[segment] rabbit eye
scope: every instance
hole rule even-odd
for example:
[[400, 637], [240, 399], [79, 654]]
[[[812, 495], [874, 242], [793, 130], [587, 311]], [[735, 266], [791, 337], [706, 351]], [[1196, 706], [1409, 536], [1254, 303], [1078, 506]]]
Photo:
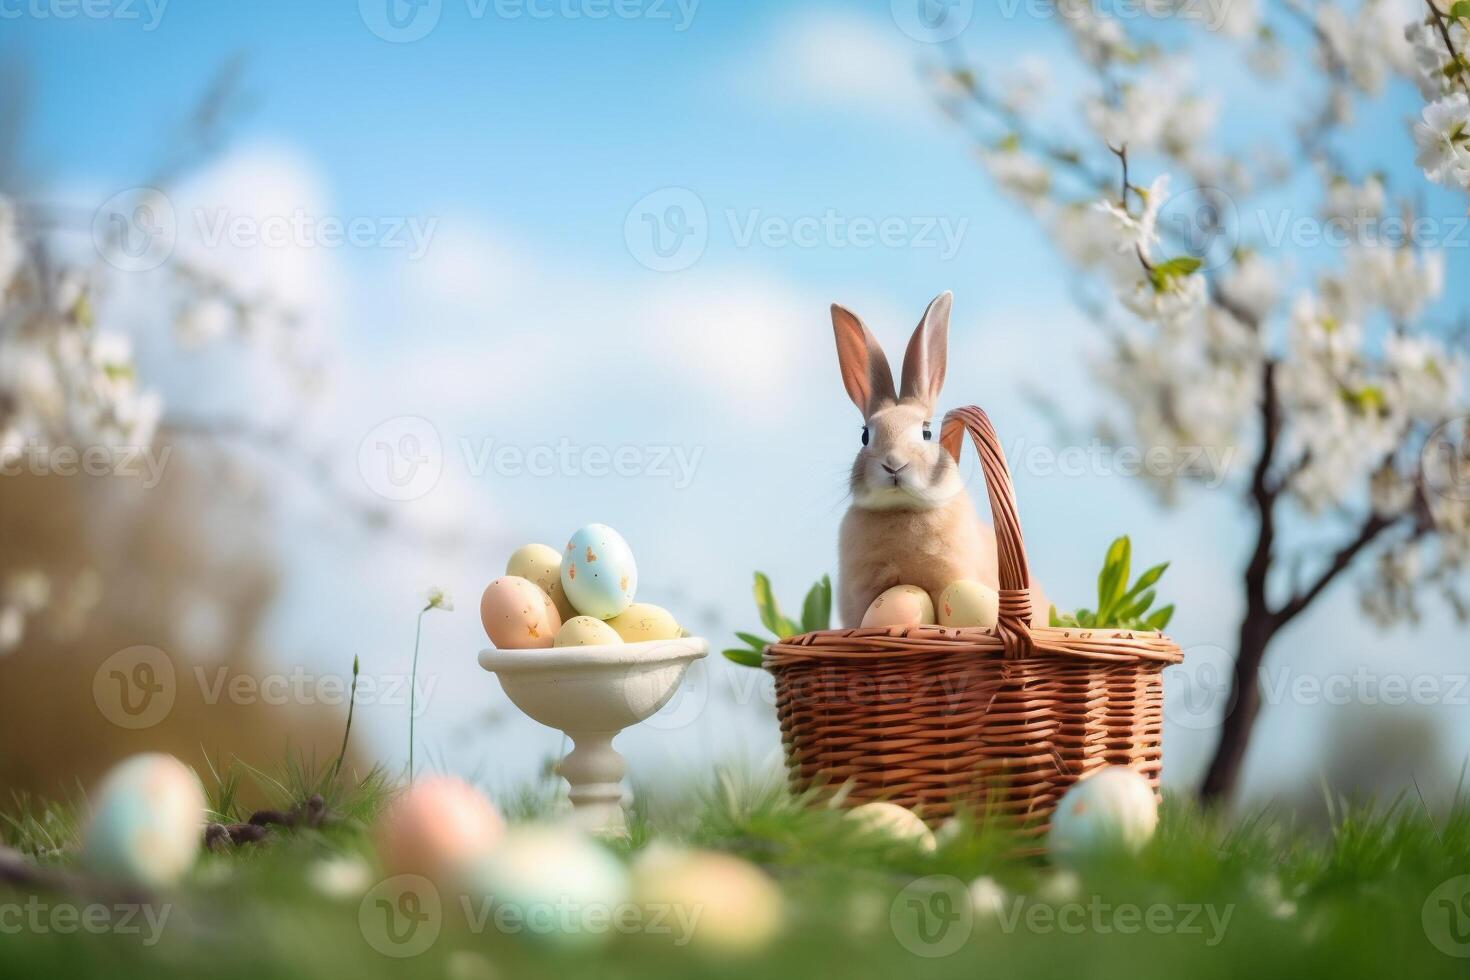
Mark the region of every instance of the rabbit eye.
[[870, 435], [868, 427], [864, 426], [862, 430], [862, 445], [866, 446], [869, 445], [870, 439]]
[[927, 421], [923, 423], [922, 430], [922, 438], [926, 441], [932, 440], [932, 434], [930, 426], [930, 422]]

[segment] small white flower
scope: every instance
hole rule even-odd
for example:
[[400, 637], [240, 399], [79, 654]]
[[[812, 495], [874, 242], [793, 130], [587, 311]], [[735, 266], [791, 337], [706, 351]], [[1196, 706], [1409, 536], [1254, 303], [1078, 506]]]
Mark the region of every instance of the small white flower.
[[1240, 255], [1228, 274], [1221, 280], [1221, 290], [1231, 303], [1237, 306], [1260, 323], [1275, 306], [1280, 296], [1280, 288], [1274, 267], [1257, 253], [1247, 252]]
[[1053, 872], [1044, 879], [1037, 888], [1037, 897], [1053, 905], [1076, 901], [1081, 891], [1081, 880], [1073, 870], [1061, 869]]
[[310, 884], [316, 891], [327, 897], [337, 899], [351, 899], [362, 896], [374, 882], [371, 868], [360, 858], [342, 856], [317, 861], [308, 868], [307, 877]]
[[985, 922], [996, 920], [1004, 914], [1007, 897], [1006, 891], [990, 876], [982, 876], [975, 879], [969, 886], [968, 890], [971, 904], [976, 917]]
[[1172, 277], [1162, 288], [1148, 277], [1138, 279], [1131, 290], [1124, 289], [1119, 296], [1122, 304], [1143, 319], [1174, 327], [1190, 323], [1204, 308], [1207, 301], [1207, 284], [1203, 277], [1197, 274]]
[[1110, 219], [1114, 234], [1113, 248], [1118, 253], [1131, 255], [1140, 254], [1145, 258], [1151, 257], [1154, 246], [1158, 244], [1157, 222], [1159, 211], [1168, 196], [1169, 174], [1162, 174], [1157, 177], [1146, 190], [1141, 192], [1143, 197], [1143, 211], [1136, 217], [1125, 207], [1114, 201], [1099, 201], [1094, 206]]
[[1415, 163], [1421, 167], [1429, 179], [1438, 183], [1464, 185], [1470, 182], [1470, 130], [1470, 97], [1461, 91], [1426, 105], [1423, 111], [1423, 120], [1414, 124], [1414, 136], [1418, 151]]
[[429, 588], [424, 594], [427, 609], [440, 609], [446, 611], [454, 611], [454, 605], [452, 597], [448, 590], [442, 587], [435, 586]]
[[1004, 149], [982, 153], [981, 161], [991, 176], [1001, 188], [1024, 201], [1028, 201], [1044, 197], [1050, 188], [1051, 176], [1047, 168], [1035, 156], [1018, 149]]

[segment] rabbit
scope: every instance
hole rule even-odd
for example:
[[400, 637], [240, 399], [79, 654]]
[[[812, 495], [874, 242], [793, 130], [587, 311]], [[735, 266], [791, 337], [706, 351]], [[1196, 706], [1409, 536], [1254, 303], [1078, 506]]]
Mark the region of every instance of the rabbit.
[[[852, 500], [839, 531], [839, 615], [845, 627], [857, 627], [872, 601], [883, 591], [898, 584], [914, 585], [928, 592], [938, 610], [942, 591], [952, 581], [971, 578], [998, 589], [997, 545], [993, 529], [979, 520], [955, 460], [940, 445], [936, 403], [945, 377], [948, 328], [953, 294], [946, 291], [930, 302], [907, 347], [901, 372], [901, 389], [896, 395], [889, 363], [875, 338], [859, 317], [836, 303], [831, 310], [839, 363], [846, 392], [863, 415], [862, 441], [849, 477]], [[1033, 626], [1046, 626], [1048, 605], [1040, 590], [1032, 587]]]

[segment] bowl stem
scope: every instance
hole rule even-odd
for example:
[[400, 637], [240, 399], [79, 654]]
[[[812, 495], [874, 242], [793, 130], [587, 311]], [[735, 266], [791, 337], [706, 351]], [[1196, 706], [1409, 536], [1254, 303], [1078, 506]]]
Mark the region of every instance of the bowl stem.
[[574, 808], [573, 819], [580, 826], [591, 832], [607, 836], [626, 836], [628, 832], [624, 808], [627, 795], [620, 783], [627, 770], [624, 758], [612, 747], [612, 740], [619, 732], [584, 732], [566, 731], [574, 744], [573, 749], [561, 762], [557, 770], [569, 783], [569, 798]]

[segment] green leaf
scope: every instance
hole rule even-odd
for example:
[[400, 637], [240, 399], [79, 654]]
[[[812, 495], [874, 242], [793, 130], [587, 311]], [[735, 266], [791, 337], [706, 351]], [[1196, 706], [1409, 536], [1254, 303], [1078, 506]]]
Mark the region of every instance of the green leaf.
[[1169, 561], [1146, 570], [1124, 597], [1124, 601], [1132, 599], [1145, 590], [1157, 583], [1169, 566]]
[[747, 649], [731, 648], [723, 651], [723, 655], [730, 661], [744, 666], [757, 668], [761, 666], [761, 655]]
[[1131, 542], [1127, 536], [1122, 536], [1112, 542], [1106, 555], [1104, 565], [1098, 579], [1098, 622], [1105, 622], [1118, 603], [1123, 599], [1131, 569]]
[[768, 639], [754, 634], [736, 631], [736, 636], [751, 647], [754, 651], [761, 652], [771, 641]]
[[808, 592], [804, 601], [801, 626], [803, 632], [809, 632], [828, 629], [830, 620], [830, 606], [831, 602], [830, 579], [826, 576], [815, 583]]
[[1116, 616], [1117, 625], [1123, 625], [1128, 622], [1136, 620], [1144, 614], [1152, 604], [1156, 597], [1155, 591], [1151, 590], [1117, 611]]
[[1150, 279], [1156, 292], [1163, 292], [1169, 289], [1175, 279], [1186, 277], [1199, 269], [1202, 264], [1202, 259], [1186, 255], [1175, 257], [1153, 265], [1149, 272]]
[[1049, 610], [1049, 625], [1052, 627], [1058, 627], [1062, 625], [1062, 622], [1055, 604], [1051, 604]]
[[1171, 620], [1175, 610], [1175, 606], [1171, 604], [1158, 610], [1147, 619], [1146, 625], [1149, 629], [1161, 631], [1165, 629]]
[[774, 597], [769, 579], [764, 573], [756, 572], [754, 576], [754, 597], [763, 625], [779, 638], [783, 639], [793, 633], [782, 631], [785, 620]]
[[1091, 628], [1096, 624], [1096, 619], [1094, 615], [1090, 610], [1082, 609], [1077, 612], [1075, 618], [1079, 627], [1086, 628]]
[[1453, 18], [1464, 19], [1470, 19], [1470, 0], [1460, 0], [1452, 5], [1449, 11], [1449, 16]]

